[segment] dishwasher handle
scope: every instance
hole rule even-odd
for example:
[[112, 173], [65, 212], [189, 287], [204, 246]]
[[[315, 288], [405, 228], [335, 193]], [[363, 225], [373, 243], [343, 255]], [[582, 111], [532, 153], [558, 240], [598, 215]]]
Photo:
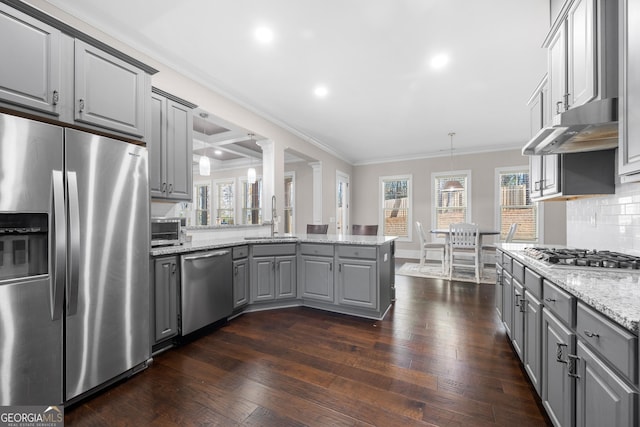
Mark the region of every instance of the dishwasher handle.
[[220, 250], [222, 251], [207, 252], [209, 253], [182, 257], [186, 261], [192, 261], [202, 259], [217, 257], [226, 255], [230, 254], [230, 250]]

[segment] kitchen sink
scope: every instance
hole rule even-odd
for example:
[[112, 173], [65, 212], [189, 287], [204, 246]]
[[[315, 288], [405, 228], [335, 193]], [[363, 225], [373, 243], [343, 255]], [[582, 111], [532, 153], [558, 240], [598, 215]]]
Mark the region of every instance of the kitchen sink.
[[251, 237], [244, 237], [245, 240], [297, 240], [297, 236], [273, 236], [275, 237], [267, 236], [255, 236]]

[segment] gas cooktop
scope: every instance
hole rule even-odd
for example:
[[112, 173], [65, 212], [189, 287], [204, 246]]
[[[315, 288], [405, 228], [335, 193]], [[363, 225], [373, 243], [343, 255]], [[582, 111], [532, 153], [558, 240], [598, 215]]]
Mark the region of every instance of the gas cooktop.
[[551, 248], [538, 247], [529, 247], [524, 249], [525, 254], [530, 257], [556, 265], [587, 267], [615, 268], [630, 269], [640, 269], [640, 257], [625, 254], [617, 252], [602, 250], [604, 251], [577, 249]]

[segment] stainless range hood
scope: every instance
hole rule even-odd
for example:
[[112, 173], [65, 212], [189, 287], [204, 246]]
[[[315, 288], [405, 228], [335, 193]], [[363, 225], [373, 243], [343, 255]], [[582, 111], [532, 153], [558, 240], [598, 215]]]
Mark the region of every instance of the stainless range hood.
[[525, 146], [522, 150], [522, 155], [539, 155], [594, 151], [618, 147], [618, 98], [607, 98], [607, 99], [592, 101], [584, 105], [573, 108], [555, 117], [553, 126], [541, 129]]

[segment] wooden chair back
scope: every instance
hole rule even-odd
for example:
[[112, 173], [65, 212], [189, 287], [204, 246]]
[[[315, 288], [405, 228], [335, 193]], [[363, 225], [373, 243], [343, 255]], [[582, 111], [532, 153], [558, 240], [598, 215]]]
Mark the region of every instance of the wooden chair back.
[[327, 234], [328, 228], [328, 224], [307, 224], [306, 233], [309, 234]]
[[378, 231], [378, 225], [353, 225], [352, 228], [352, 235], [377, 235]]
[[462, 223], [457, 223], [455, 224], [450, 224], [450, 230], [449, 243], [452, 248], [475, 248], [478, 244], [479, 238], [478, 227], [476, 224]]

